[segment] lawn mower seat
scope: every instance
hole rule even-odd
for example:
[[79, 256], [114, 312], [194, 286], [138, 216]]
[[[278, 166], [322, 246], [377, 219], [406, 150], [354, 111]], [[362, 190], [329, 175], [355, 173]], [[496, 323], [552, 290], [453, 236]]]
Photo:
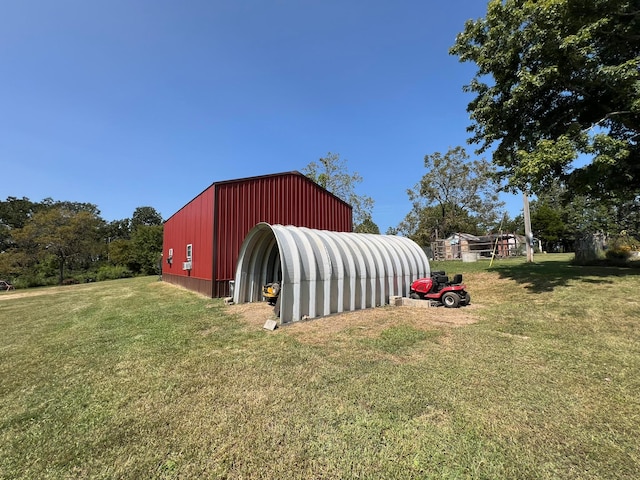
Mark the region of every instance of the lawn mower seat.
[[462, 274], [455, 274], [451, 283], [453, 285], [458, 285], [462, 283], [463, 277], [462, 279]]
[[444, 275], [445, 274], [441, 275], [438, 273], [445, 273], [443, 272], [435, 272], [439, 274], [438, 275], [432, 276], [433, 284], [433, 289], [436, 293], [437, 292], [446, 286], [448, 282], [448, 276]]

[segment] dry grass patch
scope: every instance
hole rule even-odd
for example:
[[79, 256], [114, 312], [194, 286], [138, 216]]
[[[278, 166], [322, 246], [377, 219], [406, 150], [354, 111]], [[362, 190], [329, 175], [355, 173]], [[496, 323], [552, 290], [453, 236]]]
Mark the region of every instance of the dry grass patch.
[[[439, 326], [450, 327], [457, 327], [469, 325], [478, 321], [477, 312], [482, 306], [473, 304], [466, 307], [455, 309], [447, 309], [443, 307], [424, 308], [403, 306], [404, 307], [387, 306], [341, 313], [293, 323], [279, 328], [275, 333], [279, 330], [293, 336], [302, 341], [323, 343], [335, 336], [346, 331], [360, 330], [363, 336], [375, 336], [385, 329], [403, 324], [422, 330], [429, 330]], [[248, 325], [253, 328], [262, 328], [266, 320], [276, 318], [273, 312], [273, 308], [264, 302], [257, 302], [237, 305], [230, 305], [228, 309], [229, 313], [237, 315]]]
[[[432, 348], [446, 348], [451, 342], [451, 330], [476, 323], [479, 318], [476, 314], [482, 308], [476, 304], [457, 309], [447, 309], [443, 307], [433, 307], [425, 308], [404, 306], [400, 307], [388, 306], [342, 313], [293, 323], [268, 333], [284, 340], [293, 340], [301, 345], [307, 345], [315, 349], [322, 349], [325, 355], [338, 361], [343, 361], [348, 357], [357, 362], [366, 359], [370, 361], [387, 361], [396, 364], [416, 363], [426, 356], [433, 355]], [[273, 308], [265, 303], [230, 305], [227, 311], [236, 315], [250, 329], [261, 329], [267, 319], [274, 319]], [[425, 342], [431, 343], [432, 347], [422, 348]]]
[[45, 295], [55, 295], [65, 291], [69, 291], [86, 289], [90, 289], [96, 285], [70, 285], [68, 286], [45, 287], [23, 290], [14, 290], [7, 292], [3, 292], [0, 296], [0, 301], [16, 300], [23, 298], [27, 298]]

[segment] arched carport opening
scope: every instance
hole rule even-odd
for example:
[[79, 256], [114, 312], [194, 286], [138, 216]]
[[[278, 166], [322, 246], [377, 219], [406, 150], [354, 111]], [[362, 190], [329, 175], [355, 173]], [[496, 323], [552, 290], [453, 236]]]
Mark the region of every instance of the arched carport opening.
[[423, 250], [414, 242], [403, 237], [318, 230], [301, 227], [274, 225], [259, 223], [247, 235], [240, 250], [235, 279], [234, 302], [239, 303], [262, 301], [262, 286], [275, 280], [281, 283], [279, 303], [280, 323], [294, 322], [306, 317], [312, 318], [342, 312], [374, 307], [387, 304], [390, 296], [406, 296], [411, 282], [417, 278], [429, 275], [430, 271], [428, 260]]

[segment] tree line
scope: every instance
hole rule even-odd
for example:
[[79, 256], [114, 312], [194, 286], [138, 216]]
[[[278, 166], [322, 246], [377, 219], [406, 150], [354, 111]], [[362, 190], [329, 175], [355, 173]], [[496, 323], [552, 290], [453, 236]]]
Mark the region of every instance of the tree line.
[[108, 222], [101, 218], [99, 208], [95, 204], [67, 201], [58, 201], [48, 198], [40, 202], [34, 202], [25, 197], [19, 198], [10, 196], [0, 203], [0, 278], [11, 280], [17, 287], [29, 287], [45, 285], [83, 282], [127, 277], [141, 274], [148, 275], [159, 273], [159, 262], [163, 239], [163, 221], [161, 216], [153, 207], [145, 206], [136, 208], [132, 217]]
[[[386, 233], [405, 236], [426, 248], [439, 239], [444, 239], [456, 233], [466, 233], [481, 236], [493, 233], [510, 233], [525, 235], [523, 213], [511, 218], [504, 208], [504, 202], [500, 201], [498, 194], [502, 188], [496, 166], [483, 158], [472, 158], [462, 146], [450, 148], [446, 153], [435, 152], [424, 157], [425, 174], [407, 193], [412, 208], [397, 225], [388, 229]], [[577, 240], [600, 232], [626, 250], [637, 249], [640, 229], [640, 196], [624, 202], [603, 202], [598, 197], [572, 192], [566, 183], [556, 178], [530, 202], [531, 222], [534, 236], [545, 252], [573, 252]], [[361, 233], [381, 233], [372, 219], [373, 198], [355, 193], [355, 187], [363, 178], [357, 173], [350, 172], [346, 161], [337, 154], [330, 153], [307, 166], [304, 171], [309, 177], [354, 206], [354, 231]]]
[[[497, 193], [500, 189], [499, 178], [495, 166], [483, 159], [470, 159], [464, 148], [455, 146], [444, 154], [437, 152], [425, 156], [425, 167], [427, 171], [419, 182], [407, 192], [413, 207], [397, 227], [389, 229], [388, 233], [405, 235], [425, 247], [438, 238], [446, 238], [455, 233], [461, 232], [479, 235], [504, 232], [524, 235], [524, 221], [522, 213], [512, 218], [503, 210], [504, 204], [498, 198]], [[529, 203], [533, 235], [540, 243], [543, 250], [549, 252], [573, 252], [577, 240], [596, 233], [602, 233], [616, 245], [637, 249], [639, 245], [640, 231], [640, 197], [633, 197], [625, 201], [605, 202], [596, 196], [577, 193], [559, 179], [555, 179]]]

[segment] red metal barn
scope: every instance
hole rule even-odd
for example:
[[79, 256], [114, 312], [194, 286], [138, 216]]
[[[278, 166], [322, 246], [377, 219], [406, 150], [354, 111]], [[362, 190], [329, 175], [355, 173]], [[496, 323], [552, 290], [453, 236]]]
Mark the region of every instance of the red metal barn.
[[217, 182], [211, 185], [167, 220], [164, 225], [162, 279], [212, 297], [230, 296], [229, 282], [234, 279], [236, 263], [241, 245], [246, 235], [256, 224], [263, 222], [325, 230], [348, 232], [352, 231], [352, 207], [298, 172], [294, 171], [283, 173]]

